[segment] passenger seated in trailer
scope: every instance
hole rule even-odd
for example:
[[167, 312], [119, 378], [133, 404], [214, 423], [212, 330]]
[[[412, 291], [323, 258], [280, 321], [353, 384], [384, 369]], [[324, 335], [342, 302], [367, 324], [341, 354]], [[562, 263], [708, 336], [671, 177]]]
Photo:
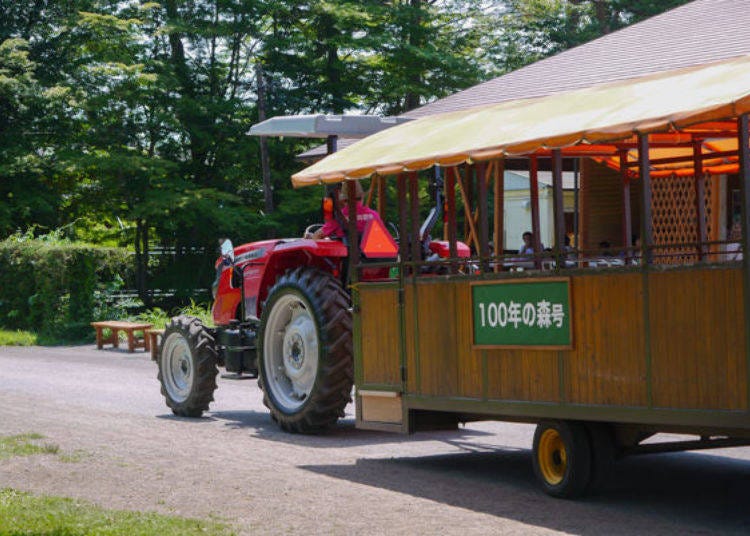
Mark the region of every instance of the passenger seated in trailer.
[[564, 255], [568, 258], [572, 258], [573, 254], [574, 256], [575, 251], [571, 244], [571, 240], [570, 235], [566, 234], [564, 240], [564, 244], [563, 251]]
[[642, 250], [641, 249], [641, 240], [639, 236], [634, 236], [632, 240], [633, 245], [630, 256], [629, 263], [632, 265], [640, 265], [641, 263]]
[[[511, 270], [519, 270], [535, 268], [535, 264], [534, 260], [529, 258], [535, 254], [534, 247], [534, 236], [532, 232], [527, 231], [522, 234], [523, 243], [517, 252], [524, 257], [516, 257], [508, 259], [508, 261], [504, 263], [504, 267]], [[544, 247], [540, 244], [542, 251], [544, 251]]]
[[730, 229], [728, 240], [731, 242], [726, 245], [726, 261], [739, 261], [743, 260], [742, 243], [741, 244], [742, 234], [741, 222], [735, 221]]
[[523, 243], [519, 249], [518, 253], [524, 255], [534, 255], [533, 233], [528, 231], [523, 233], [522, 237]]
[[571, 244], [571, 240], [570, 236], [566, 233], [564, 240], [564, 246], [562, 251], [564, 260], [565, 258], [564, 265], [566, 267], [573, 267], [577, 265], [576, 253], [574, 249]]
[[625, 263], [623, 259], [612, 254], [610, 241], [604, 240], [598, 243], [600, 254], [595, 262], [595, 266], [601, 267], [618, 266], [623, 266]]

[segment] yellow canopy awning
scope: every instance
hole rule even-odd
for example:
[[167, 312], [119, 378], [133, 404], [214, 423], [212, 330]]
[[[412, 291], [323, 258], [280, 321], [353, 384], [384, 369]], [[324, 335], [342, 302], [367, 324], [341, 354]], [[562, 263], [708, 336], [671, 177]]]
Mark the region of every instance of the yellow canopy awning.
[[[519, 156], [582, 144], [602, 146], [631, 138], [638, 133], [673, 132], [691, 126], [710, 135], [712, 122], [731, 119], [750, 110], [750, 55], [731, 60], [538, 98], [519, 100], [427, 117], [382, 131], [327, 157], [293, 176], [293, 185], [298, 186], [365, 178], [375, 173], [382, 175], [425, 169], [435, 165], [451, 166], [471, 161], [487, 160], [503, 156]], [[716, 129], [723, 129], [728, 123], [717, 123]], [[609, 147], [614, 155], [617, 147]]]

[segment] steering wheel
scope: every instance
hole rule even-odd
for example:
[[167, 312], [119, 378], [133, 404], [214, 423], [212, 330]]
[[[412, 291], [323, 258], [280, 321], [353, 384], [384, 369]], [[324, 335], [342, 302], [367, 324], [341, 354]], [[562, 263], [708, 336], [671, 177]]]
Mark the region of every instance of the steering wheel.
[[400, 238], [398, 227], [391, 221], [387, 222], [387, 227], [390, 233], [394, 240], [398, 245]]
[[303, 238], [312, 238], [312, 236], [315, 232], [323, 227], [323, 224], [319, 223], [315, 223], [317, 224], [312, 224], [307, 227], [306, 228], [303, 235]]

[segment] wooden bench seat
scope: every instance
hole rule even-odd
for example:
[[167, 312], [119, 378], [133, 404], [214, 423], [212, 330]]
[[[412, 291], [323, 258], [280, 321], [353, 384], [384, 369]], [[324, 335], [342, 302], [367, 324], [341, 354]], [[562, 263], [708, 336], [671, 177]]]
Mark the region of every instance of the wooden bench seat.
[[[126, 332], [128, 348], [128, 352], [133, 353], [136, 348], [144, 348], [147, 353], [151, 349], [149, 337], [145, 336], [146, 331], [153, 326], [149, 323], [144, 323], [121, 321], [101, 321], [90, 323], [96, 329], [96, 341], [98, 349], [102, 349], [104, 344], [112, 344], [114, 348], [119, 348], [119, 331]], [[111, 335], [106, 338], [102, 335], [105, 328], [111, 330]], [[135, 333], [137, 331], [143, 332], [143, 337], [136, 337]]]
[[150, 346], [151, 358], [153, 361], [157, 361], [159, 350], [160, 345], [165, 329], [149, 329], [145, 331], [145, 338], [147, 339]]

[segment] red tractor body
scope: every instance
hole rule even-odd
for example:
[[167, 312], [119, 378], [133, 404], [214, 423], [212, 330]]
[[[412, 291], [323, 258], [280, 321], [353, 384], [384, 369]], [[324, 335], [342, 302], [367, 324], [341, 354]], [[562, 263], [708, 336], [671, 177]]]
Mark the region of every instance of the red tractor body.
[[329, 240], [293, 239], [275, 239], [240, 245], [234, 249], [235, 259], [234, 266], [225, 264], [223, 258], [219, 258], [216, 262], [217, 277], [214, 286], [214, 302], [212, 310], [214, 322], [218, 326], [228, 325], [231, 321], [241, 319], [241, 279], [244, 279], [245, 311], [247, 319], [259, 319], [262, 312], [261, 308], [268, 295], [268, 291], [278, 278], [291, 269], [304, 266], [313, 267], [330, 274], [335, 278], [339, 278], [342, 272], [343, 262], [347, 254], [347, 248], [342, 242]]

